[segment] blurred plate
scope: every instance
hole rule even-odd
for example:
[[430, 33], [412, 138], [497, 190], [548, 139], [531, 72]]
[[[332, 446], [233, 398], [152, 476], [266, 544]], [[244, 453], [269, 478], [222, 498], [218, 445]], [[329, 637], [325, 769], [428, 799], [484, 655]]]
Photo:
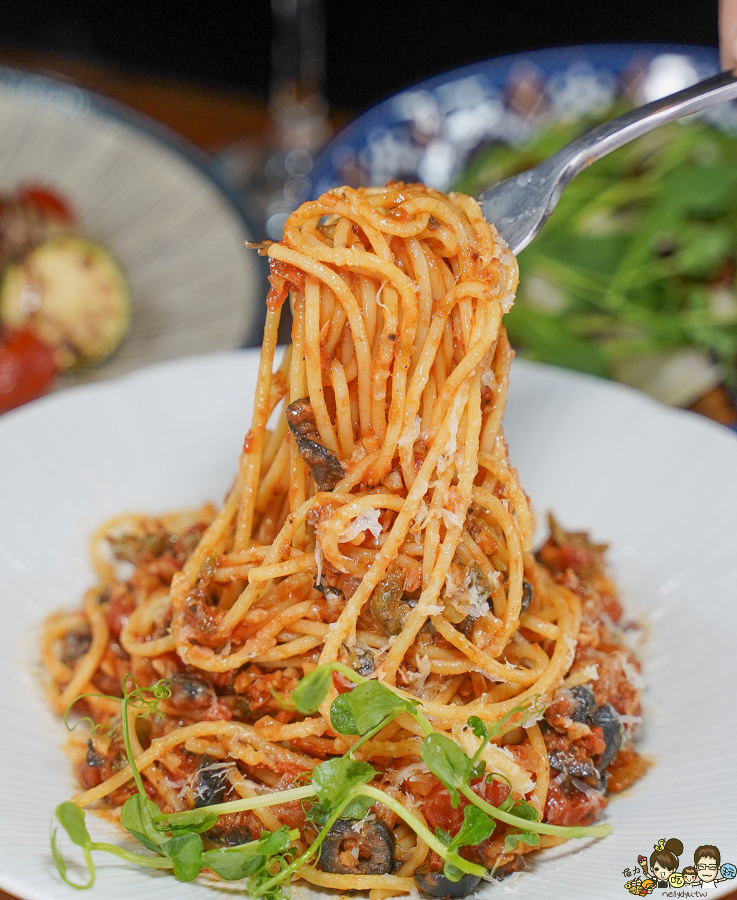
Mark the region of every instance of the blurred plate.
[[[360, 115], [323, 150], [311, 174], [314, 197], [337, 185], [379, 185], [391, 180], [420, 181], [445, 192], [459, 176], [476, 150], [489, 143], [523, 144], [551, 122], [604, 114], [623, 93], [642, 102], [677, 91], [720, 70], [717, 49], [678, 45], [636, 44], [603, 44], [544, 49], [495, 58], [445, 72], [401, 91]], [[729, 104], [711, 110], [711, 119], [731, 129], [737, 128], [737, 117]]]
[[242, 242], [252, 237], [241, 197], [216, 172], [207, 155], [154, 122], [104, 98], [62, 82], [9, 69], [0, 70], [0, 191], [12, 191], [19, 183], [36, 182], [51, 186], [68, 198], [77, 212], [82, 232], [109, 248], [123, 267], [131, 287], [135, 315], [131, 333], [110, 360], [79, 375], [80, 381], [114, 376], [146, 364], [181, 356], [235, 348], [247, 342], [259, 342], [263, 314], [261, 269], [254, 253], [247, 251]]
[[[724, 429], [692, 414], [669, 409], [626, 387], [538, 364], [515, 361], [505, 425], [512, 459], [540, 517], [552, 508], [565, 528], [589, 528], [596, 539], [611, 541], [611, 559], [628, 614], [645, 622], [651, 635], [644, 649], [644, 722], [641, 749], [655, 758], [654, 768], [626, 794], [613, 799], [604, 816], [615, 828], [608, 838], [585, 846], [575, 841], [530, 861], [530, 870], [478, 893], [489, 898], [515, 891], [529, 900], [581, 900], [625, 897], [623, 872], [662, 838], [678, 837], [685, 843], [684, 866], [700, 843], [717, 844], [725, 862], [737, 862], [737, 777], [733, 749], [737, 736], [735, 628], [737, 619], [737, 439]], [[254, 351], [168, 362], [109, 383], [83, 386], [40, 400], [0, 419], [0, 623], [0, 707], [5, 727], [0, 752], [0, 886], [28, 900], [67, 900], [72, 892], [56, 875], [49, 848], [49, 827], [54, 807], [76, 790], [64, 751], [65, 729], [45, 703], [36, 668], [42, 618], [59, 607], [76, 608], [93, 579], [87, 547], [93, 530], [106, 518], [126, 510], [159, 512], [222, 499], [232, 481], [244, 435], [251, 422], [252, 399], [242, 386], [255, 383], [259, 359]], [[89, 900], [213, 900], [217, 895], [202, 882], [182, 884], [160, 871], [135, 869], [100, 853], [97, 881]], [[122, 834], [95, 816], [89, 816], [93, 837], [124, 841]], [[736, 883], [726, 881], [713, 894], [720, 897]], [[65, 838], [67, 858], [79, 859]]]
[[[613, 116], [615, 104], [639, 105], [687, 87], [720, 69], [716, 49], [686, 46], [621, 44], [555, 48], [492, 59], [441, 74], [402, 91], [361, 115], [324, 150], [312, 171], [314, 195], [338, 184], [373, 185], [395, 180], [423, 182], [444, 192], [460, 181], [469, 167], [476, 170], [472, 190], [477, 192], [492, 184], [482, 176], [484, 152], [495, 146], [525, 147], [553, 126]], [[567, 338], [582, 352], [594, 347], [596, 362], [576, 360], [574, 353], [555, 352], [538, 336], [538, 351], [524, 342], [537, 326], [528, 324], [526, 333], [513, 314], [510, 326], [513, 342], [544, 361], [607, 374], [635, 386], [670, 404], [689, 406], [733, 375], [729, 364], [722, 367], [705, 339], [685, 335], [680, 343], [656, 338], [651, 327], [642, 325], [653, 350], [612, 351], [618, 363], [601, 348], [602, 342], [581, 340], [565, 313], [557, 314], [531, 300], [530, 271], [536, 271], [532, 256], [522, 253], [523, 283], [517, 306], [540, 316], [540, 309], [550, 317], [540, 319], [540, 329], [549, 324], [548, 344]], [[737, 105], [726, 103], [701, 113], [701, 117], [732, 135], [737, 135]], [[737, 415], [726, 393], [719, 393], [711, 407], [729, 422]], [[568, 298], [570, 307], [580, 311], [586, 303]], [[540, 247], [544, 257], [543, 243], [552, 233], [544, 229]], [[671, 293], [676, 297], [679, 283], [675, 277]], [[717, 330], [724, 320], [708, 320]], [[539, 282], [548, 290], [547, 275]]]

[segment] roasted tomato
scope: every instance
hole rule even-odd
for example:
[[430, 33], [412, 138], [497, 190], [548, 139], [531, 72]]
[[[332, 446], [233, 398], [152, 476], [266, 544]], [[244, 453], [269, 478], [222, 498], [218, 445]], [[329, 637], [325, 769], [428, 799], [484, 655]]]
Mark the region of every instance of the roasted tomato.
[[45, 186], [34, 184], [29, 184], [19, 189], [18, 198], [23, 202], [38, 209], [43, 216], [69, 226], [74, 226], [76, 218], [68, 202], [57, 193]]
[[49, 389], [58, 371], [53, 350], [38, 338], [31, 330], [7, 330], [0, 345], [0, 412], [10, 410], [43, 394]]

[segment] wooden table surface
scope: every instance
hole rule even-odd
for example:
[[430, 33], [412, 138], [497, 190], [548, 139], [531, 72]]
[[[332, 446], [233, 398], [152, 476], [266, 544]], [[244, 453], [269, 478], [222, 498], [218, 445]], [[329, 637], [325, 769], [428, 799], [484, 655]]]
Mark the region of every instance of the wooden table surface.
[[[0, 48], [0, 65], [7, 65], [61, 78], [110, 97], [165, 124], [208, 152], [216, 152], [240, 140], [253, 141], [263, 140], [269, 129], [268, 114], [264, 100], [245, 94], [163, 78], [157, 78], [122, 72], [111, 67], [83, 61], [23, 51]], [[695, 405], [696, 411], [727, 424], [737, 423], [737, 414], [722, 391], [716, 389]], [[346, 114], [336, 114], [330, 118], [334, 127], [339, 127], [347, 121]], [[737, 890], [724, 895], [724, 899], [737, 900]], [[0, 900], [18, 899], [0, 890]]]

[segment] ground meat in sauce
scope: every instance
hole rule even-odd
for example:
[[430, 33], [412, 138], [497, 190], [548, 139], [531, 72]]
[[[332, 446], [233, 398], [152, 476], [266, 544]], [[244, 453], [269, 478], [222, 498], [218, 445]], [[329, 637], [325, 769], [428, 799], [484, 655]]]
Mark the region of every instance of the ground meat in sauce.
[[286, 419], [297, 445], [300, 456], [309, 465], [314, 480], [320, 491], [332, 491], [344, 475], [343, 469], [334, 452], [321, 443], [313, 408], [308, 398], [302, 398], [286, 406]]

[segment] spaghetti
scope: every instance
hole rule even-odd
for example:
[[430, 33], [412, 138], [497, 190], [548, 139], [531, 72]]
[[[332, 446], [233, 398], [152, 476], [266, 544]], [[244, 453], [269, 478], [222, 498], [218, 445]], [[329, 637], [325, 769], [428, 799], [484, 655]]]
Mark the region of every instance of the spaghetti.
[[[507, 722], [480, 752], [487, 777], [475, 775], [470, 788], [494, 808], [524, 802], [541, 822], [539, 841], [508, 840], [516, 831], [507, 824], [461, 854], [501, 876], [519, 867], [525, 852], [560, 841], [555, 826], [588, 825], [599, 817], [609, 790], [623, 790], [646, 770], [630, 741], [639, 716], [638, 666], [624, 644], [616, 591], [602, 564], [603, 548], [552, 523], [552, 536], [536, 557], [532, 551], [533, 517], [508, 456], [502, 426], [512, 352], [501, 322], [517, 287], [517, 262], [471, 198], [414, 185], [390, 184], [386, 188], [333, 190], [291, 214], [282, 241], [258, 246], [271, 259], [271, 285], [251, 429], [246, 436], [235, 481], [220, 511], [209, 508], [158, 519], [130, 516], [111, 521], [95, 537], [93, 555], [100, 582], [88, 592], [81, 612], [52, 617], [45, 628], [44, 655], [59, 712], [81, 693], [99, 692], [76, 705], [105, 727], [77, 746], [79, 771], [86, 790], [73, 799], [81, 807], [101, 801], [117, 809], [134, 790], [120, 735], [120, 689], [129, 673], [144, 686], [165, 678], [172, 687], [158, 718], [139, 719], [131, 734], [132, 751], [148, 792], [166, 813], [286, 791], [326, 760], [347, 754], [376, 768], [376, 784], [432, 830], [458, 833], [467, 801], [454, 808], [447, 785], [424, 762], [422, 724], [405, 710], [366, 740], [334, 728], [334, 700], [355, 687], [340, 665], [420, 706], [433, 728], [473, 758], [481, 740], [468, 723], [473, 715], [489, 728]], [[373, 900], [419, 887], [437, 896], [452, 892], [435, 850], [390, 807], [376, 803], [363, 832], [334, 823], [317, 867], [298, 874], [317, 886], [370, 890]], [[286, 825], [299, 830], [298, 850], [309, 846], [317, 827], [290, 792], [284, 802], [224, 815], [204, 837], [207, 846], [234, 846]], [[334, 670], [328, 692], [314, 712], [303, 713], [288, 702], [300, 679], [328, 664]], [[292, 342], [275, 369], [277, 331], [283, 304], [289, 295], [293, 313]]]

